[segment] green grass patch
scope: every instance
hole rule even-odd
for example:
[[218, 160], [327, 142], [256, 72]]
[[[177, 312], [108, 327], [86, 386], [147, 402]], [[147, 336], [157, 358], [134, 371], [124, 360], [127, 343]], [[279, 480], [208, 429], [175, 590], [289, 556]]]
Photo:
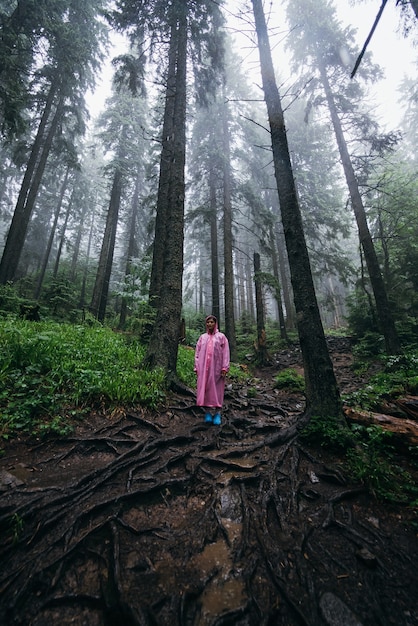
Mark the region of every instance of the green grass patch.
[[139, 342], [131, 341], [107, 328], [44, 322], [37, 323], [13, 320], [0, 323], [0, 427], [0, 436], [6, 438], [18, 432], [38, 433], [51, 431], [65, 434], [70, 427], [70, 418], [81, 416], [94, 405], [140, 404], [155, 408], [165, 396], [163, 371], [142, 369], [141, 364], [144, 354], [144, 349]]
[[274, 388], [279, 389], [285, 389], [289, 391], [300, 392], [304, 392], [305, 388], [305, 384], [304, 377], [299, 374], [293, 368], [289, 368], [280, 372], [275, 378]]
[[[156, 409], [166, 398], [165, 375], [162, 369], [150, 370], [141, 366], [146, 350], [139, 340], [113, 331], [108, 327], [51, 322], [32, 322], [17, 320], [0, 321], [0, 437], [7, 439], [20, 433], [40, 435], [50, 433], [64, 435], [71, 431], [75, 419], [82, 419], [85, 414], [100, 406], [109, 409], [122, 405], [139, 405]], [[194, 369], [194, 349], [179, 346], [177, 369], [180, 379], [193, 390], [196, 384]], [[232, 365], [228, 379], [241, 379], [246, 376], [238, 366]]]

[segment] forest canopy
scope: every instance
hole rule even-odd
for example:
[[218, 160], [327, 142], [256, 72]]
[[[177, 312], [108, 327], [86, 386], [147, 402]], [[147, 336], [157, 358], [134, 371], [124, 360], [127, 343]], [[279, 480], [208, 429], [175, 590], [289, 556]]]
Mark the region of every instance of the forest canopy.
[[[416, 243], [418, 227], [416, 157], [417, 98], [415, 49], [416, 3], [387, 3], [354, 75], [350, 76], [377, 15], [374, 3], [288, 0], [263, 11], [261, 2], [172, 0], [109, 2], [102, 0], [7, 0], [0, 7], [0, 125], [1, 131], [0, 210], [0, 309], [4, 315], [19, 315], [28, 307], [36, 307], [40, 317], [79, 323], [89, 318], [127, 332], [135, 332], [147, 344], [145, 363], [165, 370], [170, 381], [175, 377], [179, 341], [192, 342], [197, 319], [212, 311], [230, 340], [232, 358], [237, 359], [237, 333], [249, 323], [257, 326], [258, 358], [267, 358], [259, 342], [266, 322], [275, 325], [284, 343], [293, 332], [299, 336], [312, 403], [321, 395], [309, 359], [313, 352], [323, 371], [331, 368], [325, 353], [320, 359], [324, 331], [343, 329], [381, 353], [396, 354], [415, 342], [418, 319]], [[385, 57], [379, 51], [380, 29], [397, 36], [398, 84], [391, 89], [383, 80]], [[288, 160], [287, 171], [280, 169], [280, 149]], [[390, 105], [399, 91], [397, 110]]]

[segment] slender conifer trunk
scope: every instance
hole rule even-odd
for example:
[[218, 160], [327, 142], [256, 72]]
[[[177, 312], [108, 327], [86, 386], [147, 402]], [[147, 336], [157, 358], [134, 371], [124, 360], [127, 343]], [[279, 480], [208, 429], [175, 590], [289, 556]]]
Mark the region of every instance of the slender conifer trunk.
[[100, 322], [104, 322], [106, 310], [115, 243], [122, 188], [122, 172], [118, 166], [114, 174], [108, 213], [107, 215], [105, 231], [103, 238], [97, 273], [93, 292], [91, 305], [90, 309], [92, 313]]
[[387, 354], [396, 354], [400, 352], [400, 343], [397, 333], [379, 263], [368, 225], [365, 211], [358, 184], [345, 139], [326, 71], [321, 61], [319, 67], [321, 78], [324, 88], [345, 175], [350, 195], [352, 205], [358, 229], [360, 243], [362, 247], [373, 292], [380, 329], [384, 337]]
[[275, 175], [279, 196], [281, 214], [291, 275], [297, 319], [297, 325], [304, 366], [305, 380], [305, 389], [308, 411], [315, 415], [332, 416], [343, 420], [342, 407], [338, 388], [327, 346], [316, 298], [301, 216], [291, 164], [280, 96], [277, 88], [268, 37], [266, 23], [261, 0], [252, 0], [258, 41], [263, 88], [268, 114], [271, 136]]
[[4, 284], [15, 279], [19, 262], [25, 241], [27, 230], [52, 144], [63, 110], [63, 99], [61, 98], [56, 108], [48, 130], [46, 128], [51, 112], [55, 92], [52, 86], [48, 98], [29, 160], [6, 241], [0, 265], [0, 284]]
[[224, 291], [225, 313], [225, 333], [228, 339], [231, 357], [231, 360], [236, 360], [237, 354], [234, 303], [234, 285], [233, 262], [233, 245], [232, 222], [231, 181], [230, 147], [228, 121], [227, 120], [227, 104], [225, 103], [222, 108], [223, 140], [223, 174], [224, 210], [223, 214], [224, 230]]
[[218, 323], [218, 328], [221, 328], [220, 296], [219, 287], [219, 270], [218, 247], [217, 211], [216, 182], [216, 176], [212, 163], [209, 175], [210, 211], [210, 230], [211, 252], [211, 277], [212, 299], [212, 308], [211, 313], [217, 317]]

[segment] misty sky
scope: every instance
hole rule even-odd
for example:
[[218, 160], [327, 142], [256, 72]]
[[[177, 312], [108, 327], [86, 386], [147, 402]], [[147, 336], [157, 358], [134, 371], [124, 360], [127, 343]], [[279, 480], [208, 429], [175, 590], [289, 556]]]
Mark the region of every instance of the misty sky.
[[[400, 17], [400, 11], [394, 0], [387, 4], [377, 28], [369, 44], [368, 49], [373, 55], [373, 61], [381, 66], [385, 74], [385, 78], [377, 88], [376, 104], [383, 121], [392, 128], [397, 126], [399, 118], [399, 107], [397, 87], [405, 75], [416, 76], [418, 64], [418, 50], [413, 47], [413, 37], [404, 38], [401, 32]], [[358, 30], [357, 39], [360, 51], [370, 31], [381, 4], [381, 0], [375, 0], [360, 6], [350, 7], [347, 1], [337, 0], [336, 5], [341, 21], [345, 24], [351, 24]]]
[[[373, 56], [373, 61], [381, 66], [385, 74], [385, 78], [375, 89], [375, 102], [380, 122], [390, 129], [396, 128], [399, 118], [399, 95], [396, 88], [405, 75], [416, 76], [418, 52], [413, 46], [411, 35], [406, 40], [400, 32], [400, 12], [394, 0], [386, 5], [383, 15], [368, 47]], [[335, 4], [340, 20], [344, 26], [351, 24], [357, 31], [357, 44], [360, 51], [371, 28], [381, 3], [380, 0], [371, 0], [359, 6], [351, 7], [348, 0], [336, 0]], [[250, 74], [254, 71], [254, 79], [259, 85], [258, 54], [255, 49], [252, 55], [250, 51], [250, 43], [247, 37], [237, 37], [237, 31], [248, 29], [248, 25], [233, 17], [242, 5], [242, 0], [227, 0], [225, 6], [228, 19], [237, 44], [237, 51], [248, 65]], [[109, 96], [113, 69], [109, 59], [104, 68], [95, 93], [87, 98], [92, 117], [96, 117], [103, 107], [105, 98]], [[275, 59], [285, 59], [284, 44], [287, 28], [281, 3], [273, 3], [276, 14], [270, 16], [270, 25], [277, 24], [277, 35], [270, 38]], [[120, 53], [121, 38], [118, 34], [114, 39], [115, 45], [113, 55]], [[276, 68], [285, 76], [287, 67]], [[348, 68], [348, 73], [352, 68]]]

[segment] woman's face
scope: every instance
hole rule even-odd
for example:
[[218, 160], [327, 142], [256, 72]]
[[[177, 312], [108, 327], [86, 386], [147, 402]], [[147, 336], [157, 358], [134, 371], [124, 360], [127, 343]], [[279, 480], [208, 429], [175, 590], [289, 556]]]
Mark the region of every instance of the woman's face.
[[208, 332], [212, 333], [215, 327], [216, 322], [215, 321], [213, 318], [209, 318], [206, 322], [206, 328]]

